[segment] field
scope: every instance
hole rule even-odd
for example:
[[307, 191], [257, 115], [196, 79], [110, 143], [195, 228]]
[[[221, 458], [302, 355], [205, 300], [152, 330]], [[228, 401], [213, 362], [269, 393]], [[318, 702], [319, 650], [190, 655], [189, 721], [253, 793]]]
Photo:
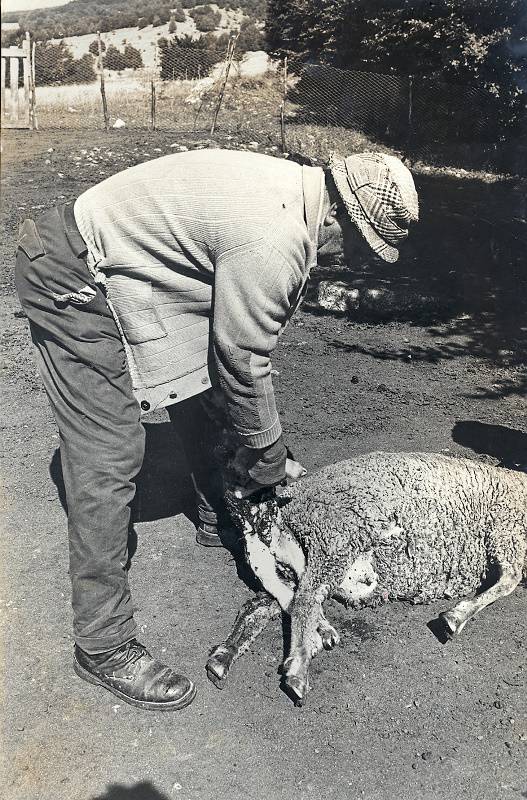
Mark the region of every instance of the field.
[[[209, 649], [225, 637], [239, 606], [250, 594], [229, 551], [197, 547], [188, 516], [188, 480], [175, 437], [164, 414], [147, 419], [147, 452], [135, 506], [135, 529], [139, 540], [130, 575], [142, 640], [155, 652], [193, 677], [199, 689], [195, 702], [182, 713], [159, 715], [139, 711], [80, 681], [73, 672], [65, 510], [56, 429], [34, 365], [26, 325], [13, 289], [13, 259], [18, 221], [76, 195], [111, 173], [148, 158], [197, 146], [255, 147], [255, 135], [218, 134], [216, 138], [162, 131], [7, 132], [3, 145], [3, 218], [1, 292], [4, 517], [0, 564], [0, 607], [4, 712], [4, 764], [0, 782], [9, 800], [256, 800], [517, 800], [527, 797], [527, 674], [525, 654], [527, 597], [525, 587], [481, 615], [455, 642], [443, 644], [426, 625], [446, 606], [394, 604], [372, 611], [348, 612], [331, 601], [326, 611], [342, 635], [342, 646], [312, 663], [312, 691], [304, 708], [297, 710], [280, 690], [277, 670], [284, 652], [281, 625], [272, 623], [249, 654], [237, 664], [223, 693], [208, 683], [203, 669]], [[354, 286], [382, 286], [393, 300], [386, 308], [364, 309], [353, 318], [322, 313], [314, 301], [319, 279], [344, 275], [315, 272], [310, 296], [283, 336], [274, 363], [278, 401], [288, 444], [310, 471], [346, 456], [375, 449], [461, 453], [508, 466], [527, 461], [526, 381], [527, 345], [524, 211], [525, 185], [519, 181], [425, 170], [417, 175], [423, 218], [403, 261], [393, 266], [374, 265], [346, 276]], [[275, 144], [257, 147], [276, 155]]]

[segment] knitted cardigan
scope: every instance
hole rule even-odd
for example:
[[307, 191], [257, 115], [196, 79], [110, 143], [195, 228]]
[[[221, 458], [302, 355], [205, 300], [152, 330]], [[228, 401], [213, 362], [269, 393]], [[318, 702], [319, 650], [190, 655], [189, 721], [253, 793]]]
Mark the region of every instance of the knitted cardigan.
[[310, 268], [316, 263], [317, 240], [324, 195], [323, 170], [260, 154], [223, 150], [197, 150], [158, 158], [120, 172], [83, 193], [75, 203], [74, 212], [78, 228], [88, 247], [88, 264], [97, 279], [105, 283], [108, 302], [124, 340], [135, 394], [144, 412], [186, 399], [218, 384], [223, 391], [233, 426], [248, 447], [262, 448], [277, 440], [281, 432], [271, 380], [271, 359], [278, 337], [301, 298]]

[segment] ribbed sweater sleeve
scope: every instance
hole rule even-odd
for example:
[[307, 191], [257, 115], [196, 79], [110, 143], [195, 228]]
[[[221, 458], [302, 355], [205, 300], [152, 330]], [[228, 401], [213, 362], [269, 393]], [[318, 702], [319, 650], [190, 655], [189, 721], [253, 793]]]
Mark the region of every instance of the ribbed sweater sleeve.
[[306, 258], [304, 243], [289, 237], [286, 254], [274, 244], [263, 239], [247, 247], [238, 248], [223, 255], [216, 266], [212, 347], [220, 384], [225, 396], [232, 425], [248, 448], [263, 448], [273, 443], [281, 436], [281, 426], [276, 407], [271, 375], [271, 355], [275, 348], [281, 331], [287, 321], [302, 284]]

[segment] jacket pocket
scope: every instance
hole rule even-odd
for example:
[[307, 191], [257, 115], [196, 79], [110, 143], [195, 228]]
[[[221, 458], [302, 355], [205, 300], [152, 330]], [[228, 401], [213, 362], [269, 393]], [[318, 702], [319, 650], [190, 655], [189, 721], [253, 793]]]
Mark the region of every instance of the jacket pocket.
[[114, 275], [107, 278], [107, 285], [108, 297], [112, 305], [127, 342], [132, 345], [145, 343], [167, 337], [167, 331], [155, 308], [152, 303], [152, 287], [150, 281], [138, 278], [121, 275]]
[[24, 252], [28, 259], [32, 261], [41, 256], [46, 254], [43, 244], [35, 223], [32, 219], [26, 219], [20, 224], [17, 246]]

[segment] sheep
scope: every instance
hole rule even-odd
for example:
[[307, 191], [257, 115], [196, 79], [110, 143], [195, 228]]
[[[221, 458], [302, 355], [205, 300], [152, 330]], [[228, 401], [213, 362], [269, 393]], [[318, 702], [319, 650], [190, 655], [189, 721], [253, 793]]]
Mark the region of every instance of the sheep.
[[434, 454], [374, 452], [334, 464], [286, 488], [279, 498], [271, 489], [263, 492], [260, 497], [241, 500], [226, 492], [226, 500], [236, 525], [243, 531], [247, 560], [266, 590], [247, 602], [238, 615], [229, 639], [212, 650], [205, 669], [215, 685], [222, 688], [233, 661], [245, 652], [270, 619], [284, 611], [291, 615], [291, 648], [282, 668], [284, 687], [298, 706], [303, 704], [308, 691], [308, 671], [311, 659], [323, 648], [330, 649], [340, 642], [338, 633], [323, 616], [322, 603], [331, 595], [351, 607], [374, 606], [394, 599], [418, 603], [465, 597], [491, 584], [473, 598], [461, 600], [439, 617], [449, 637], [458, 635], [470, 619], [495, 600], [512, 593], [527, 572], [527, 475], [462, 458]]

